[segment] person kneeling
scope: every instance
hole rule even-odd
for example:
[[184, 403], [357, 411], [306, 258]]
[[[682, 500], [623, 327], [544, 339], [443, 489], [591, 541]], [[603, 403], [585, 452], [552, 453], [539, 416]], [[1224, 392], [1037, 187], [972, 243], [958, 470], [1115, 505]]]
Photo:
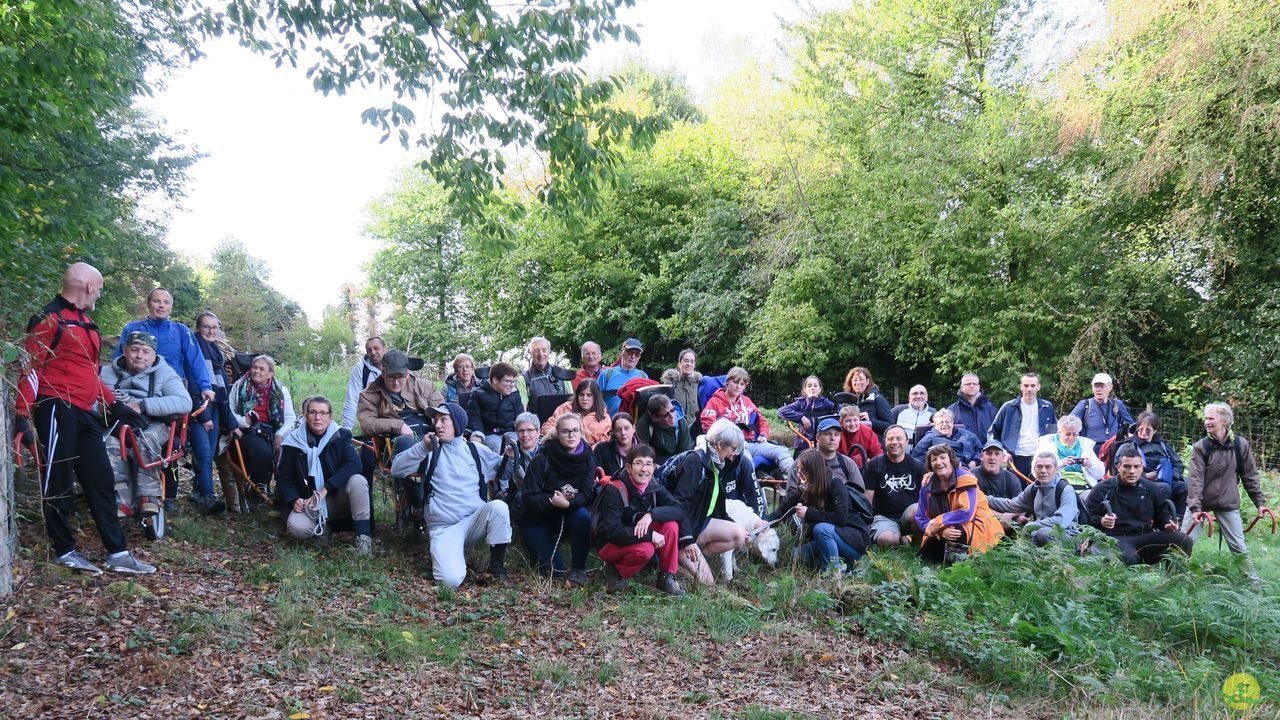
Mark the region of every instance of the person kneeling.
[[1013, 522], [1024, 523], [1023, 530], [1029, 534], [1036, 545], [1043, 547], [1051, 542], [1056, 528], [1061, 528], [1065, 538], [1072, 538], [1081, 530], [1075, 523], [1079, 513], [1077, 494], [1071, 486], [1058, 472], [1059, 459], [1055, 452], [1041, 449], [1033, 456], [1032, 467], [1035, 482], [1012, 498], [988, 497], [988, 503], [993, 511], [1014, 513]]
[[1143, 462], [1138, 450], [1131, 445], [1125, 445], [1118, 451], [1116, 459], [1117, 476], [1100, 482], [1089, 494], [1086, 503], [1094, 525], [1117, 541], [1126, 564], [1156, 564], [1175, 546], [1189, 556], [1193, 550], [1193, 540], [1181, 532], [1166, 487], [1143, 478]]
[[355, 548], [360, 555], [372, 554], [370, 484], [361, 473], [361, 459], [353, 447], [351, 433], [332, 419], [332, 403], [325, 396], [313, 396], [303, 402], [304, 423], [293, 428], [284, 436], [277, 476], [280, 498], [291, 510], [286, 522], [287, 534], [299, 540], [326, 536], [333, 522], [350, 521], [356, 535]]
[[795, 461], [795, 473], [798, 483], [796, 488], [790, 491], [777, 510], [767, 518], [771, 523], [781, 519], [793, 510], [803, 524], [803, 536], [809, 540], [800, 548], [800, 556], [809, 564], [838, 577], [851, 564], [862, 558], [870, 542], [869, 530], [861, 518], [850, 506], [849, 489], [844, 483], [833, 479], [826, 461], [818, 450], [804, 450]]
[[[588, 509], [592, 499], [597, 466], [590, 445], [583, 439], [581, 418], [576, 413], [562, 414], [556, 421], [554, 434], [546, 440], [529, 465], [524, 483], [524, 497], [520, 531], [525, 546], [535, 557], [539, 573], [545, 576], [564, 577], [572, 587], [587, 583], [585, 568], [590, 546], [590, 513]], [[567, 539], [571, 547], [571, 570], [564, 576], [564, 565], [558, 545], [561, 538]]]
[[[509, 508], [501, 499], [486, 500], [489, 484], [500, 470], [501, 456], [478, 442], [468, 442], [458, 434], [468, 426], [467, 412], [457, 403], [446, 403], [426, 411], [433, 420], [434, 433], [428, 433], [422, 441], [395, 456], [391, 471], [393, 478], [403, 479], [416, 473], [423, 473], [423, 484], [428, 490], [427, 520], [433, 575], [436, 581], [451, 588], [460, 587], [466, 575], [465, 547], [485, 540], [490, 547], [489, 575], [498, 580], [506, 579], [505, 554], [512, 535]], [[509, 446], [507, 454], [514, 454]]]
[[924, 538], [919, 554], [923, 559], [938, 562], [948, 562], [971, 553], [983, 553], [996, 545], [1004, 534], [1000, 524], [988, 505], [987, 498], [978, 486], [977, 480], [968, 470], [958, 466], [958, 459], [954, 449], [947, 445], [938, 445], [928, 450], [925, 463], [930, 472], [923, 478], [917, 507], [916, 520]]
[[661, 483], [653, 481], [656, 468], [655, 452], [649, 446], [637, 445], [629, 450], [625, 467], [601, 488], [596, 512], [598, 554], [604, 562], [607, 592], [614, 593], [624, 590], [628, 580], [648, 564], [654, 555], [659, 555], [659, 573], [654, 586], [659, 590], [670, 595], [685, 595], [675, 576], [679, 566], [679, 524], [685, 515], [679, 503]]

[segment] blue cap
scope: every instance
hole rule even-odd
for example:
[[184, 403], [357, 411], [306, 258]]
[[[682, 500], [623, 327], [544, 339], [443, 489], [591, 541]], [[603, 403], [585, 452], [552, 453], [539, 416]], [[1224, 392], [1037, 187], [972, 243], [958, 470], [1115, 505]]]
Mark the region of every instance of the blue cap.
[[817, 432], [820, 433], [830, 429], [841, 429], [842, 427], [840, 421], [834, 417], [825, 417], [818, 422]]

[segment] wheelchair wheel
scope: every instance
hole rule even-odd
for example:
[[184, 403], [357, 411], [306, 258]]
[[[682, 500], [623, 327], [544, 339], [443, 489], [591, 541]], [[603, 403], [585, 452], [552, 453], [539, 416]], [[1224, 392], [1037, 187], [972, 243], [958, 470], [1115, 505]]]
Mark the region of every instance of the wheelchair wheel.
[[144, 531], [148, 539], [154, 541], [161, 540], [165, 537], [166, 529], [165, 510], [161, 502], [157, 514], [148, 518], [144, 518], [142, 522]]

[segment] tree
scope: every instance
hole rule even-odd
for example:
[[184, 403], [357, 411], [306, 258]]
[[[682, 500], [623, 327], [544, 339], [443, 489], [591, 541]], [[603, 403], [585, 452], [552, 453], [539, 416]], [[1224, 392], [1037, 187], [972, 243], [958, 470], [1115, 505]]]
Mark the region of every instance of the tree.
[[309, 331], [305, 315], [298, 304], [272, 288], [269, 283], [270, 273], [264, 262], [252, 256], [240, 241], [230, 238], [215, 245], [204, 292], [209, 307], [216, 308], [229, 342], [238, 349], [269, 353], [284, 363], [296, 359], [300, 353], [299, 342], [307, 342], [291, 332]]

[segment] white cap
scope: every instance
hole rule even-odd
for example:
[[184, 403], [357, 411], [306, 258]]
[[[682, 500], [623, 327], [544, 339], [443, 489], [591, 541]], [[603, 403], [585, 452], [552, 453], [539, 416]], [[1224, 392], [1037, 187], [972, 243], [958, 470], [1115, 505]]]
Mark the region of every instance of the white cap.
[[1091, 385], [1097, 385], [1102, 384], [1107, 385], [1111, 385], [1113, 381], [1110, 375], [1106, 373], [1098, 373], [1093, 377]]

